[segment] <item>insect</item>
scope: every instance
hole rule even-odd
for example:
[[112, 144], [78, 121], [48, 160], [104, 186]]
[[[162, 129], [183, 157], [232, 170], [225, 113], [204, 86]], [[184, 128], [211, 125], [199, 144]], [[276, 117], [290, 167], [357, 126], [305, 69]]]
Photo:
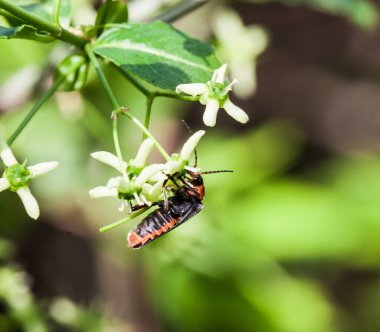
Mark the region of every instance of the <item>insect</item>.
[[[209, 174], [227, 172], [234, 172], [230, 170], [207, 171], [203, 173], [196, 168], [198, 160], [196, 148], [194, 151], [195, 157], [194, 167], [187, 167], [186, 174], [184, 177], [178, 174], [171, 175], [167, 175], [167, 179], [163, 185], [164, 200], [155, 204], [158, 208], [145, 217], [141, 222], [128, 233], [127, 239], [129, 247], [139, 249], [156, 239], [164, 235], [185, 222], [197, 214], [202, 210], [203, 206], [202, 202], [205, 195], [205, 189], [202, 174]], [[173, 197], [166, 198], [166, 183], [170, 180], [176, 187]], [[185, 121], [182, 122], [192, 135], [191, 129]], [[182, 187], [178, 184], [177, 180], [182, 183]]]
[[133, 228], [128, 234], [128, 245], [135, 249], [139, 249], [147, 244], [160, 237], [182, 224], [200, 212], [203, 207], [202, 201], [205, 195], [205, 189], [202, 174], [208, 174], [226, 172], [233, 172], [228, 170], [200, 172], [194, 169], [188, 170], [185, 178], [178, 176], [177, 179], [184, 184], [180, 187], [172, 176], [168, 178], [179, 188], [175, 191], [175, 195], [157, 203], [158, 208], [143, 219], [140, 224]]
[[[201, 172], [187, 171], [188, 180], [181, 177], [177, 177], [184, 185], [176, 190], [175, 195], [157, 203], [158, 208], [143, 219], [140, 224], [131, 230], [128, 235], [128, 245], [134, 249], [138, 249], [169, 232], [189, 219], [201, 211], [203, 207], [202, 201], [205, 194], [205, 191]], [[175, 178], [169, 177], [175, 184], [176, 182]]]

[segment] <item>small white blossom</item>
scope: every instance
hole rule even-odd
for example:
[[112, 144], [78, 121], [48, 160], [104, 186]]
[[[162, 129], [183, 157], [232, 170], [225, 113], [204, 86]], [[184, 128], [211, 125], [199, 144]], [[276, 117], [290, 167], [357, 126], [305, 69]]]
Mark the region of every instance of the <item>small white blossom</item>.
[[116, 169], [117, 170], [122, 173], [126, 168], [127, 167], [127, 163], [123, 161], [119, 161], [118, 157], [113, 154], [109, 152], [103, 151], [99, 151], [92, 153], [90, 156], [97, 160]]
[[13, 154], [11, 150], [1, 136], [0, 138], [0, 157], [6, 167], [4, 173], [0, 179], [0, 191], [8, 189], [17, 193], [21, 199], [27, 213], [31, 218], [36, 219], [39, 217], [40, 212], [38, 204], [31, 192], [28, 186], [31, 180], [48, 172], [54, 169], [58, 166], [58, 162], [43, 162], [32, 166], [26, 167], [25, 164], [19, 164]]
[[186, 142], [181, 150], [180, 154], [172, 154], [170, 161], [166, 162], [164, 174], [173, 174], [182, 170], [188, 165], [191, 154], [193, 153], [200, 140], [205, 133], [203, 129], [193, 134]]
[[[154, 146], [154, 144], [152, 140], [148, 138], [142, 142], [135, 159], [132, 159], [128, 162], [121, 160], [116, 156], [110, 152], [100, 151], [92, 153], [91, 156], [96, 159], [116, 169], [122, 175], [108, 179], [107, 186], [101, 186], [93, 188], [89, 192], [90, 197], [93, 198], [114, 197], [122, 200], [122, 208], [130, 203], [134, 202], [139, 205], [149, 205], [151, 204], [145, 196], [145, 193], [143, 189], [144, 185], [155, 175], [163, 170], [165, 166], [162, 164], [154, 164], [147, 166], [145, 166], [147, 158], [151, 152]], [[148, 198], [152, 198], [151, 194]]]
[[146, 138], [142, 143], [135, 158], [131, 163], [137, 168], [143, 168], [146, 163], [147, 158], [153, 149], [154, 147], [154, 143], [150, 138]]
[[113, 188], [110, 188], [106, 186], [99, 186], [94, 188], [89, 191], [89, 194], [91, 198], [95, 198], [112, 197], [116, 197], [118, 196], [118, 192], [117, 188], [111, 187]]
[[201, 104], [206, 105], [206, 108], [203, 117], [204, 123], [208, 126], [215, 126], [217, 115], [219, 108], [224, 108], [227, 113], [228, 114], [237, 121], [241, 123], [246, 123], [249, 119], [248, 115], [240, 108], [232, 103], [229, 98], [228, 93], [232, 90], [232, 86], [237, 83], [236, 79], [229, 83], [225, 83], [225, 75], [227, 67], [227, 64], [223, 64], [219, 69], [215, 70], [210, 81], [206, 83], [199, 83], [181, 84], [176, 87], [176, 92], [188, 94], [194, 96], [199, 96], [199, 100]]

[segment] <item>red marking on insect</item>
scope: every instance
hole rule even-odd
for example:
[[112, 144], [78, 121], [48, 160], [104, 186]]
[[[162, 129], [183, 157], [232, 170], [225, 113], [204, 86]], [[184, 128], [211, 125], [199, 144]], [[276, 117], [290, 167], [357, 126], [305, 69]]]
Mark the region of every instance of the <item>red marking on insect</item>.
[[[202, 202], [205, 195], [205, 189], [203, 181], [202, 174], [207, 174], [225, 172], [230, 172], [232, 171], [221, 171], [200, 172], [192, 171], [187, 171], [187, 177], [183, 178], [179, 176], [175, 178], [169, 177], [178, 187], [174, 196], [167, 199], [156, 204], [160, 207], [148, 215], [135, 227], [130, 231], [127, 238], [129, 246], [135, 249], [138, 249], [158, 238], [164, 235], [185, 222], [202, 210], [203, 206]], [[177, 181], [182, 182], [182, 186], [177, 185]]]

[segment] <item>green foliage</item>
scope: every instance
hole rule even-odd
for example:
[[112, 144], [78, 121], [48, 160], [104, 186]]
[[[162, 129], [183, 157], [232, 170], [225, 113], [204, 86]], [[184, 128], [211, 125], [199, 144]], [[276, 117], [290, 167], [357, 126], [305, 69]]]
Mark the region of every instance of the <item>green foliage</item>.
[[[219, 168], [234, 169], [234, 173], [205, 176], [207, 194], [203, 211], [190, 222], [138, 253], [127, 253], [125, 247], [116, 247], [123, 241], [108, 241], [117, 248], [111, 257], [133, 255], [142, 266], [144, 291], [153, 299], [163, 331], [199, 331], [326, 332], [356, 331], [377, 332], [379, 328], [378, 301], [380, 294], [379, 263], [380, 259], [379, 224], [380, 162], [378, 156], [332, 157], [321, 166], [314, 166], [311, 173], [299, 174], [293, 168], [301, 158], [304, 147], [301, 134], [292, 127], [281, 123], [271, 123], [240, 135], [210, 132], [199, 148], [199, 163], [205, 171]], [[15, 146], [18, 154], [42, 160], [57, 155], [62, 166], [56, 179], [36, 184], [36, 191], [53, 218], [59, 210], [58, 226], [66, 230], [66, 225], [59, 223], [72, 208], [87, 216], [95, 228], [110, 215], [108, 205], [88, 202], [85, 191], [98, 181], [99, 170], [88, 162], [87, 157], [94, 148], [111, 146], [109, 131], [109, 106], [104, 100], [102, 92], [90, 77], [81, 94], [59, 94], [58, 103], [52, 101], [44, 106], [51, 111], [40, 114]], [[163, 23], [111, 25], [127, 21], [126, 6], [120, 1], [107, 1], [98, 14], [96, 24], [106, 29], [92, 48], [106, 63], [111, 62], [128, 76], [161, 89], [174, 90], [178, 83], [206, 82], [220, 64], [211, 47]], [[31, 294], [21, 269], [9, 266], [0, 268], [0, 305], [4, 311], [0, 313], [0, 330], [53, 331], [58, 324], [72, 331], [113, 331], [112, 323], [98, 310], [84, 308], [66, 299], [58, 299], [49, 304], [42, 305]], [[290, 5], [303, 5], [335, 14], [345, 15], [362, 27], [373, 26], [377, 19], [377, 13], [370, 1], [339, 0], [277, 0]], [[336, 301], [330, 285], [346, 269], [361, 269], [372, 276], [371, 282], [364, 283], [348, 309]], [[55, 72], [55, 83], [62, 81], [61, 90], [68, 91], [82, 88], [87, 78], [88, 58], [76, 52], [64, 59]], [[0, 58], [5, 70], [1, 75], [8, 75], [20, 58], [27, 65], [47, 58], [47, 50], [37, 46], [2, 42]], [[0, 202], [1, 231], [18, 239], [32, 223], [21, 223], [24, 217], [19, 204], [5, 193]], [[165, 111], [178, 115], [178, 105], [161, 101], [155, 129], [167, 145], [176, 144], [175, 128], [168, 126]], [[0, 38], [52, 38], [40, 34], [40, 30], [8, 15], [8, 22], [15, 26], [0, 28]], [[122, 78], [109, 71], [112, 86], [123, 104], [127, 104], [132, 110], [141, 108], [144, 102]], [[54, 8], [60, 8], [59, 20], [62, 25], [69, 21], [68, 1], [62, 1], [61, 6], [52, 7], [52, 1], [42, 1], [24, 8], [54, 23]], [[3, 117], [6, 128], [14, 129], [25, 114], [16, 111]], [[122, 141], [129, 152], [133, 151], [132, 143], [140, 142], [140, 134], [128, 129]], [[13, 250], [13, 245], [0, 239], [0, 259], [4, 260]], [[142, 299], [130, 296], [133, 305]]]
[[[311, 174], [286, 174], [302, 155], [303, 144], [300, 135], [290, 127], [282, 124], [271, 124], [222, 144], [218, 136], [211, 137], [199, 148], [198, 157], [204, 169], [211, 169], [216, 160], [225, 168], [238, 170], [232, 175], [205, 176], [207, 192], [204, 210], [189, 223], [146, 251], [143, 264], [151, 278], [157, 307], [171, 331], [210, 331], [231, 330], [240, 331], [295, 332], [346, 331], [344, 323], [353, 328], [348, 331], [362, 331], [361, 326], [356, 328], [351, 326], [356, 317], [346, 317], [347, 312], [331, 300], [330, 290], [326, 286], [326, 280], [333, 280], [347, 269], [362, 269], [369, 274], [373, 273], [376, 283], [367, 286], [366, 293], [370, 289], [378, 294], [379, 284], [378, 270], [380, 253], [379, 230], [380, 160], [372, 156], [335, 158], [312, 170], [318, 174], [316, 178]], [[366, 315], [365, 322], [378, 326], [379, 318], [372, 308], [379, 305], [377, 300], [364, 294], [357, 306]], [[367, 327], [366, 331], [376, 332], [376, 327]], [[226, 156], [225, 150], [234, 152]]]
[[220, 64], [212, 47], [162, 22], [155, 22], [148, 24], [125, 24], [110, 28], [104, 32], [94, 44], [93, 49], [95, 53], [112, 62], [124, 72], [132, 74], [158, 88], [171, 90], [175, 91], [176, 86], [181, 83], [202, 82], [207, 82], [211, 77], [214, 69], [218, 68]]
[[[51, 1], [28, 1], [27, 3], [23, 5], [21, 3], [20, 8], [21, 8], [43, 19], [48, 20], [52, 20], [51, 12], [52, 10]], [[10, 24], [13, 25], [13, 21], [9, 20]], [[14, 3], [18, 4], [19, 0]]]
[[[54, 6], [52, 7], [53, 11], [53, 20], [57, 20], [56, 21], [55, 23], [59, 23], [60, 26], [67, 28], [70, 26], [71, 20], [71, 13], [72, 15], [71, 9], [72, 11], [71, 4], [71, 0], [59, 0], [59, 2], [56, 1], [58, 0], [50, 0], [50, 2], [56, 3], [60, 5], [56, 8]], [[57, 14], [55, 11], [58, 10]], [[58, 21], [57, 19], [58, 16]]]
[[[68, 27], [70, 23], [71, 17], [71, 0], [43, 0], [39, 1], [37, 0], [25, 1], [21, 1], [19, 0], [14, 2], [17, 4], [23, 9], [45, 20], [50, 21], [55, 21], [55, 15], [60, 19], [53, 23], [60, 23], [61, 26]], [[16, 18], [9, 17], [8, 21], [12, 26], [17, 25], [19, 20]], [[54, 12], [57, 11], [57, 13]]]
[[104, 25], [106, 24], [123, 23], [127, 23], [128, 19], [128, 8], [125, 2], [120, 0], [116, 1], [110, 0], [106, 0], [101, 6], [98, 10], [95, 23], [95, 27], [99, 27], [98, 34], [100, 34], [103, 30]]
[[21, 26], [9, 27], [4, 27], [0, 26], [0, 39], [13, 39], [11, 38], [26, 39], [33, 40], [43, 42], [50, 42], [54, 40], [54, 38], [50, 37], [51, 36], [41, 34], [33, 27], [29, 25], [19, 25]]
[[0, 301], [9, 313], [9, 316], [4, 316], [0, 321], [0, 329], [3, 331], [8, 331], [18, 329], [27, 332], [47, 332], [48, 330], [46, 323], [45, 323], [40, 309], [36, 304], [27, 286], [26, 287], [25, 275], [21, 272], [12, 267], [2, 267], [0, 270]]
[[60, 90], [65, 91], [79, 90], [83, 87], [87, 79], [87, 75], [89, 66], [87, 59], [84, 55], [80, 54], [71, 54], [64, 59], [56, 68], [55, 75], [55, 81], [62, 80], [64, 81], [60, 85]]
[[[57, 25], [61, 24], [61, 26], [68, 27], [71, 19], [71, 4], [70, 0], [59, 0], [59, 7], [53, 8], [57, 1], [50, 0], [48, 1], [36, 1], [25, 4], [21, 1], [16, 1], [16, 4], [19, 4], [19, 7], [29, 13], [47, 21], [52, 21], [56, 20]], [[12, 38], [27, 39], [42, 42], [50, 42], [55, 40], [56, 38], [50, 35], [45, 31], [38, 29], [32, 25], [24, 24], [23, 20], [5, 11], [0, 11], [0, 13], [9, 25], [9, 27], [0, 27], [0, 39], [8, 38], [8, 39]]]

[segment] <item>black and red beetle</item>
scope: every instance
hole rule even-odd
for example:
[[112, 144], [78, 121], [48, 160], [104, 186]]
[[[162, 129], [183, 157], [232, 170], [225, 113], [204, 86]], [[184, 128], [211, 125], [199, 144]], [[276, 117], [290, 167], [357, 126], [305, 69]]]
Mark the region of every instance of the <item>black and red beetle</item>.
[[[176, 190], [175, 195], [157, 203], [158, 208], [145, 217], [141, 222], [128, 233], [128, 245], [134, 249], [138, 249], [169, 232], [200, 212], [203, 207], [202, 201], [205, 194], [205, 190], [202, 177], [201, 172], [187, 171], [187, 179], [179, 178], [183, 185]], [[174, 178], [169, 178], [174, 182]]]
[[[226, 172], [233, 172], [228, 170], [200, 172], [195, 169], [188, 169], [185, 178], [179, 176], [175, 178], [171, 177], [168, 178], [177, 186], [177, 190], [175, 191], [175, 195], [157, 203], [158, 208], [145, 217], [141, 222], [128, 233], [128, 245], [134, 249], [138, 249], [158, 238], [164, 235], [185, 222], [202, 210], [203, 206], [202, 201], [205, 195], [205, 189], [202, 174], [208, 174]], [[176, 181], [182, 182], [182, 186], [179, 186]]]

